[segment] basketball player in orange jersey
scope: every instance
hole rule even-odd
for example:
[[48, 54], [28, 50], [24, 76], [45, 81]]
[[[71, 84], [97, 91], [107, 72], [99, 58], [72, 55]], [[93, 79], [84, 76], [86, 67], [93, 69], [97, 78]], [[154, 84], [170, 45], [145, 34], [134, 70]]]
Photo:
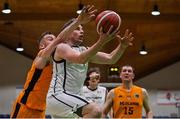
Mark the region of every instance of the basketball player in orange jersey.
[[11, 114], [11, 118], [45, 118], [46, 100], [47, 91], [48, 91], [51, 80], [52, 70], [52, 66], [50, 63], [50, 57], [52, 53], [55, 49], [57, 45], [58, 44], [62, 42], [69, 34], [81, 24], [85, 24], [91, 21], [95, 17], [94, 12], [96, 12], [96, 10], [89, 12], [88, 13], [88, 9], [91, 9], [92, 6], [87, 6], [83, 8], [83, 12], [68, 26], [57, 36], [57, 39], [52, 33], [48, 32], [45, 32], [41, 37], [39, 43], [39, 48], [40, 50], [35, 59], [29, 72], [28, 71], [27, 79], [24, 86], [23, 90], [22, 90], [17, 98]]
[[143, 88], [133, 85], [134, 73], [133, 67], [128, 65], [124, 65], [126, 66], [123, 66], [120, 73], [120, 77], [122, 81], [122, 85], [118, 86], [118, 87], [113, 89], [108, 93], [106, 102], [105, 103], [103, 110], [103, 117], [107, 117], [106, 116], [112, 107], [113, 111], [113, 118], [142, 118], [142, 107], [144, 107], [146, 114], [147, 118], [151, 118], [153, 117], [151, 109], [149, 103], [148, 99], [148, 95], [147, 91]]

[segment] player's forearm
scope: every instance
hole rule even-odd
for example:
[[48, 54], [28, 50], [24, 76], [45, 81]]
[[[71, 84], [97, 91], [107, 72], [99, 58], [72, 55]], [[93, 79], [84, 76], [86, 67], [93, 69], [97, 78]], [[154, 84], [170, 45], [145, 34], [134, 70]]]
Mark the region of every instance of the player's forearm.
[[107, 118], [108, 116], [109, 111], [110, 113], [110, 109], [103, 109], [102, 112], [102, 118]]
[[113, 114], [111, 110], [107, 113], [102, 113], [102, 118], [104, 119], [108, 119], [106, 118], [110, 119], [108, 118], [113, 118]]
[[91, 59], [89, 58], [91, 58], [100, 50], [101, 50], [104, 44], [104, 42], [103, 44], [101, 40], [98, 40], [96, 43], [85, 51], [80, 54], [81, 63], [85, 63]]
[[35, 61], [34, 59], [34, 63], [36, 67], [36, 68], [41, 69], [42, 69], [46, 66], [49, 61], [49, 58], [41, 57], [36, 57]]
[[57, 36], [57, 40], [60, 40], [61, 38], [66, 39], [76, 28], [80, 25], [80, 21], [78, 19], [74, 19], [74, 21], [60, 32], [61, 33]]
[[146, 115], [147, 119], [152, 119], [153, 117], [153, 115], [152, 111], [149, 111]]
[[109, 64], [114, 64], [115, 63], [121, 58], [125, 51], [127, 47], [120, 44], [115, 48], [117, 49], [115, 49], [108, 55], [110, 55], [109, 58], [110, 56], [109, 61], [105, 61]]
[[127, 46], [125, 46], [121, 44], [121, 45], [118, 46], [117, 49], [114, 50], [111, 55], [112, 55], [112, 62], [115, 63], [120, 59], [126, 50], [127, 48]]

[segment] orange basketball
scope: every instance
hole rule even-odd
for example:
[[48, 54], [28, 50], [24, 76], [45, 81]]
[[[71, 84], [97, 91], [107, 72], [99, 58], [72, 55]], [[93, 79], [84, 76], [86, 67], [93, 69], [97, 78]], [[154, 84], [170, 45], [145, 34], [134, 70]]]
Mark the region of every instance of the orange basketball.
[[113, 27], [112, 32], [115, 31], [119, 30], [121, 23], [121, 19], [119, 15], [115, 12], [110, 10], [105, 10], [107, 11], [104, 11], [99, 14], [98, 15], [96, 18], [95, 22], [96, 22], [97, 30], [98, 34], [100, 34], [100, 30], [101, 26], [102, 28], [103, 33], [109, 32], [108, 31], [110, 28], [112, 24]]

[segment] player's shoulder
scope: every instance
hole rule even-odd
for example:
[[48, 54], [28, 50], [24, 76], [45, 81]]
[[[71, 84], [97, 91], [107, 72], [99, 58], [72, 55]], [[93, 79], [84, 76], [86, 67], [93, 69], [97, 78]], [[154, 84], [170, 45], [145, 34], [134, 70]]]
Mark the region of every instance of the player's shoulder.
[[148, 95], [147, 90], [144, 88], [142, 88], [143, 95]]
[[87, 86], [83, 86], [83, 89], [87, 89]]
[[69, 47], [70, 46], [66, 43], [59, 43], [57, 46], [57, 48], [65, 47]]
[[138, 89], [142, 91], [144, 95], [147, 95], [147, 90], [145, 88], [137, 86], [133, 86], [137, 89]]
[[102, 86], [98, 86], [98, 88], [102, 89], [106, 89], [106, 87]]
[[112, 97], [113, 98], [115, 94], [114, 89], [112, 89], [108, 92], [108, 96]]
[[122, 89], [122, 86], [118, 86], [114, 88], [113, 89], [113, 90], [117, 90]]
[[143, 91], [146, 90], [146, 89], [136, 85], [132, 86], [137, 89], [139, 89]]
[[69, 51], [69, 49], [71, 49], [70, 45], [66, 43], [62, 43], [58, 44], [55, 51], [62, 54], [67, 54], [64, 52]]
[[102, 90], [106, 91], [107, 89], [107, 88], [102, 86], [98, 86], [99, 91], [100, 90]]

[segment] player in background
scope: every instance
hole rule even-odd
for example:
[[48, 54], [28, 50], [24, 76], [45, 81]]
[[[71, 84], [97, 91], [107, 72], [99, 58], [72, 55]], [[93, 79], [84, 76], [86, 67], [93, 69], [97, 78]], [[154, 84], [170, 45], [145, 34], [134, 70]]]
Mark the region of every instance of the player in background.
[[98, 85], [100, 81], [100, 72], [99, 68], [95, 67], [96, 68], [90, 68], [88, 71], [86, 81], [87, 79], [88, 84], [87, 86], [83, 86], [83, 90], [82, 93], [86, 98], [87, 99], [92, 101], [96, 103], [101, 106], [103, 106], [103, 105], [105, 102], [106, 97], [107, 93], [108, 92], [106, 88]]
[[[98, 67], [92, 67], [94, 68], [90, 68], [88, 71], [86, 80], [88, 84], [84, 86], [83, 87], [82, 91], [82, 95], [88, 100], [95, 102], [97, 104], [98, 104], [102, 109], [105, 102], [108, 91], [106, 87], [100, 86], [99, 87], [100, 78], [101, 80], [101, 75], [100, 71]], [[113, 113], [111, 111], [108, 116], [109, 118], [112, 116], [109, 116]]]
[[123, 66], [120, 73], [120, 77], [122, 81], [122, 85], [118, 86], [118, 87], [111, 90], [110, 91], [107, 96], [107, 99], [104, 106], [103, 111], [103, 117], [106, 117], [111, 108], [113, 109], [113, 118], [142, 118], [142, 108], [144, 107], [146, 113], [146, 117], [148, 118], [152, 118], [153, 117], [151, 107], [150, 109], [149, 100], [148, 94], [146, 90], [146, 89], [136, 86], [133, 84], [133, 80], [135, 76], [133, 67], [129, 65], [124, 65], [126, 66]]

